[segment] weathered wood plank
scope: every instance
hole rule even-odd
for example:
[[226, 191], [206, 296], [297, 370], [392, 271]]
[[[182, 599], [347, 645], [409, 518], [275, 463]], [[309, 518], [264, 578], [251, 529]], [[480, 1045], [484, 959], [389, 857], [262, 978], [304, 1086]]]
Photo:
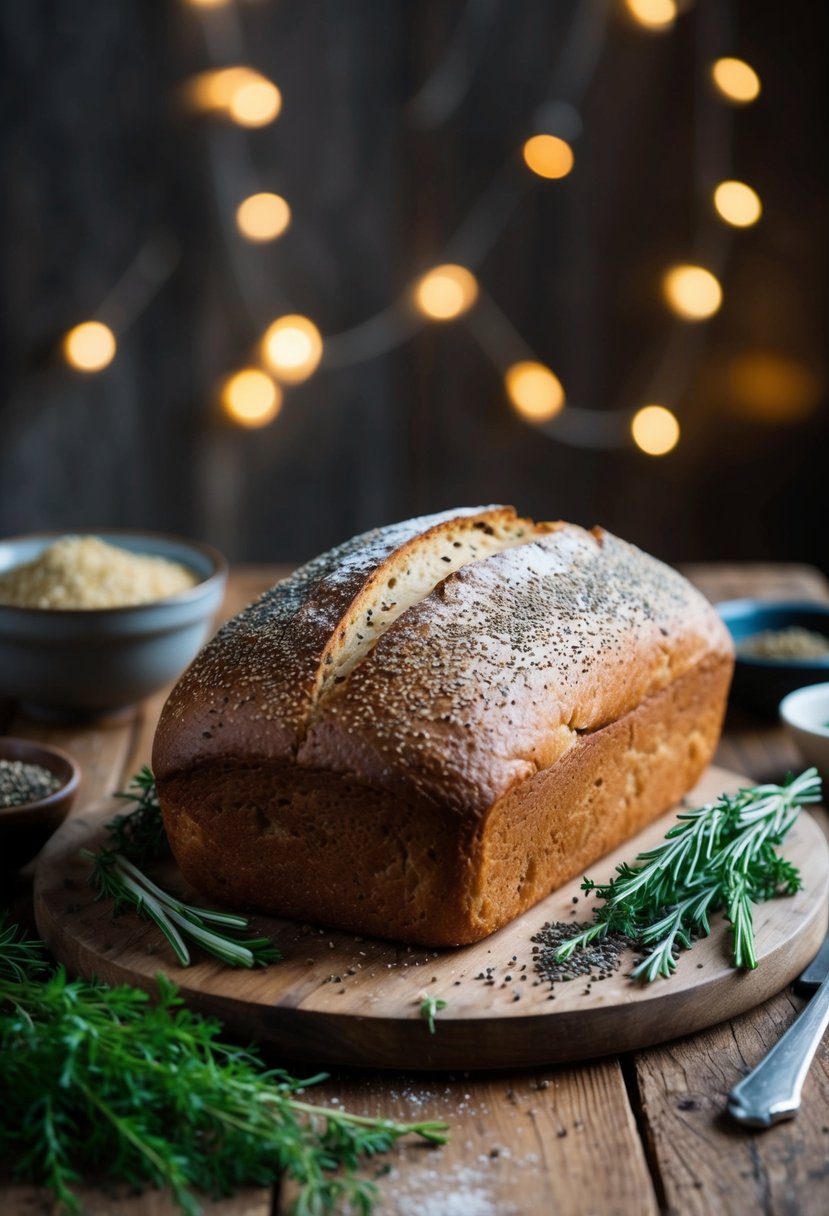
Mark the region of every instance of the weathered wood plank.
[[635, 1065], [641, 1100], [641, 1114], [652, 1162], [656, 1166], [669, 1211], [688, 1216], [744, 1216], [749, 1212], [762, 1212], [769, 1216], [824, 1216], [829, 1206], [829, 1043], [824, 1042], [805, 1082], [801, 1112], [797, 1119], [762, 1132], [738, 1127], [724, 1113], [726, 1097], [733, 1085], [754, 1066], [780, 1037], [799, 1009], [797, 999], [784, 992], [759, 1009], [697, 1035], [636, 1056]]
[[[618, 1063], [606, 1061], [583, 1067], [539, 1071], [510, 1078], [437, 1077], [429, 1079], [380, 1074], [336, 1078], [310, 1091], [320, 1103], [338, 1103], [356, 1113], [411, 1122], [437, 1118], [450, 1124], [450, 1142], [444, 1147], [429, 1147], [412, 1140], [401, 1141], [390, 1155], [391, 1174], [379, 1178], [380, 1197], [375, 1216], [534, 1216], [554, 1212], [558, 1216], [648, 1216], [659, 1211]], [[295, 1190], [287, 1183], [277, 1213], [287, 1216]], [[367, 1168], [366, 1176], [373, 1177], [377, 1166]]]

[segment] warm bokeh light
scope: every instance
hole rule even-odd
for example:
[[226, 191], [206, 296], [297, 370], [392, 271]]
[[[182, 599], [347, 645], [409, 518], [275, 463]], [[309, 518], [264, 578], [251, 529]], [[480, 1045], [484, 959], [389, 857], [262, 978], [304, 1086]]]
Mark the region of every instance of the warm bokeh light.
[[200, 112], [222, 112], [240, 125], [247, 127], [263, 126], [273, 121], [281, 111], [282, 97], [276, 86], [260, 73], [249, 67], [240, 65], [200, 73], [191, 79], [186, 86], [185, 94], [190, 106]]
[[282, 101], [280, 92], [273, 83], [263, 78], [259, 77], [242, 84], [233, 94], [228, 105], [228, 115], [241, 126], [252, 128], [260, 127], [268, 124], [274, 120], [280, 112]]
[[534, 422], [542, 422], [551, 419], [561, 411], [565, 402], [565, 394], [561, 383], [552, 371], [542, 363], [534, 361], [522, 361], [510, 366], [505, 374], [505, 384], [508, 396], [516, 411], [524, 417]]
[[714, 205], [721, 218], [731, 225], [737, 227], [748, 227], [756, 223], [762, 215], [762, 205], [758, 194], [747, 184], [733, 180], [720, 182], [714, 192]]
[[237, 225], [242, 235], [247, 239], [254, 242], [265, 242], [275, 239], [284, 233], [290, 223], [291, 217], [290, 207], [284, 198], [274, 193], [261, 192], [244, 199], [237, 209], [236, 215]]
[[547, 179], [558, 179], [567, 176], [573, 168], [574, 160], [573, 150], [563, 138], [548, 134], [539, 134], [528, 139], [523, 146], [523, 156], [526, 164], [536, 174]]
[[694, 321], [703, 320], [712, 316], [719, 310], [722, 300], [722, 291], [719, 281], [713, 273], [701, 266], [689, 265], [680, 265], [674, 267], [666, 273], [663, 282], [665, 297], [672, 310], [681, 318]]
[[812, 413], [820, 402], [823, 390], [823, 380], [810, 368], [796, 359], [783, 353], [769, 349], [756, 349], [745, 352], [731, 360], [726, 370], [725, 380], [729, 404], [738, 412], [763, 422], [776, 423], [798, 422]]
[[648, 405], [639, 409], [632, 418], [631, 431], [634, 441], [639, 448], [648, 455], [657, 456], [665, 455], [677, 445], [680, 435], [680, 426], [675, 416], [668, 408], [658, 405]]
[[630, 16], [640, 25], [651, 30], [666, 30], [672, 26], [677, 16], [677, 5], [675, 0], [625, 0], [627, 10]]
[[321, 359], [323, 348], [320, 332], [310, 319], [301, 315], [286, 315], [277, 319], [268, 329], [263, 339], [262, 350], [264, 358], [280, 380], [290, 383], [297, 383], [306, 379], [315, 371]]
[[260, 78], [258, 74], [248, 67], [240, 66], [233, 66], [220, 69], [203, 72], [192, 78], [187, 85], [187, 91], [192, 105], [198, 110], [206, 111], [227, 109], [235, 93], [244, 86]]
[[711, 69], [713, 81], [720, 92], [726, 99], [737, 104], [747, 104], [755, 100], [762, 88], [759, 77], [755, 70], [743, 60], [731, 57], [726, 57], [716, 60]]
[[215, 9], [227, 6], [230, 0], [185, 0], [190, 7], [205, 9]]
[[87, 321], [72, 328], [63, 338], [63, 353], [68, 363], [74, 368], [87, 372], [99, 371], [108, 366], [114, 358], [117, 348], [116, 338], [112, 330], [106, 325], [97, 321]]
[[447, 320], [456, 318], [465, 312], [475, 303], [478, 293], [478, 285], [475, 276], [463, 266], [452, 264], [444, 264], [436, 267], [422, 276], [415, 288], [414, 298], [417, 308], [428, 318], [438, 320]]
[[221, 396], [222, 405], [226, 414], [234, 423], [251, 428], [261, 427], [271, 422], [278, 414], [282, 404], [282, 392], [266, 372], [253, 368], [246, 368], [230, 376], [223, 385]]

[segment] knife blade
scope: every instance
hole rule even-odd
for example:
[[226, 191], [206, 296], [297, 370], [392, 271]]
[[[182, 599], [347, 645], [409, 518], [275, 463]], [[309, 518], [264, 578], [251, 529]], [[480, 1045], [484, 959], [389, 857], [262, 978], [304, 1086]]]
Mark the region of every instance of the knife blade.
[[812, 961], [798, 977], [794, 982], [795, 992], [806, 994], [814, 993], [829, 972], [829, 933], [828, 933], [818, 953]]

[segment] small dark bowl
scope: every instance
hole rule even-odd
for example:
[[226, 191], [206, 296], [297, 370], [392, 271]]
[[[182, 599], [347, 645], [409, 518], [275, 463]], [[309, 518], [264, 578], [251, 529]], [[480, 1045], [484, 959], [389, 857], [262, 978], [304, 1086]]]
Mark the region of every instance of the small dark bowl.
[[54, 774], [61, 782], [61, 786], [54, 792], [40, 799], [8, 807], [0, 807], [0, 872], [18, 869], [36, 856], [45, 843], [66, 817], [74, 800], [80, 780], [80, 768], [70, 756], [57, 748], [12, 737], [0, 737], [0, 759], [39, 765]]
[[739, 654], [740, 643], [753, 635], [770, 630], [781, 630], [797, 626], [829, 637], [829, 604], [767, 601], [748, 599], [720, 602], [716, 608], [732, 635], [738, 650], [731, 696], [733, 701], [748, 710], [776, 719], [780, 702], [789, 693], [804, 686], [829, 681], [829, 658], [787, 659], [761, 658]]

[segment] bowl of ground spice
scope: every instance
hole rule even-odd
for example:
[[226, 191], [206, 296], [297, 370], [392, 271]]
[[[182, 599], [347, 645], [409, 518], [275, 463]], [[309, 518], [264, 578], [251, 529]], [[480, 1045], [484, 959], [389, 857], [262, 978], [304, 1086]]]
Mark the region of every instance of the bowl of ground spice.
[[717, 610], [732, 634], [736, 651], [736, 663], [731, 695], [733, 701], [744, 708], [768, 717], [777, 717], [780, 701], [795, 689], [829, 680], [829, 605], [820, 603], [773, 601], [743, 599], [716, 604]]
[[223, 596], [227, 563], [211, 546], [167, 535], [109, 530], [78, 536], [54, 533], [0, 540], [0, 698], [18, 702], [26, 714], [54, 721], [79, 721], [104, 718], [123, 712], [175, 680], [208, 638]]
[[80, 771], [74, 760], [66, 753], [56, 748], [14, 737], [0, 737], [0, 870], [10, 871], [19, 868], [35, 856], [68, 814], [78, 788]]

